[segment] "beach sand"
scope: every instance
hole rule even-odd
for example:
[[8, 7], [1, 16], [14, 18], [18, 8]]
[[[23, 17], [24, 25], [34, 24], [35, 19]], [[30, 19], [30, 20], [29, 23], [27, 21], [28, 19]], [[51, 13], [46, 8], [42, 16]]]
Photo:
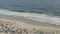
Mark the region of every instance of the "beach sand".
[[[57, 32], [57, 34], [59, 34], [60, 32], [60, 25], [51, 24], [42, 22], [40, 22], [29, 19], [23, 17], [15, 16], [2, 15], [0, 15], [0, 23], [3, 23], [3, 25], [9, 24], [8, 25], [9, 28], [15, 27], [14, 28], [13, 30], [17, 32], [13, 32], [16, 34], [18, 34], [18, 32], [20, 32], [15, 30], [19, 30], [18, 29], [22, 30], [26, 29], [28, 31], [26, 32], [30, 32], [27, 34], [35, 34], [33, 32], [40, 30], [45, 32], [45, 34], [49, 33], [47, 34], [54, 34], [52, 33]], [[5, 34], [5, 32], [1, 33], [0, 34]], [[3, 27], [1, 26], [0, 26], [1, 29]], [[21, 34], [26, 34], [27, 33], [23, 33]], [[6, 34], [10, 34], [12, 33], [8, 33]], [[0, 25], [1, 25], [2, 24], [0, 24]], [[20, 34], [22, 33], [19, 33]]]

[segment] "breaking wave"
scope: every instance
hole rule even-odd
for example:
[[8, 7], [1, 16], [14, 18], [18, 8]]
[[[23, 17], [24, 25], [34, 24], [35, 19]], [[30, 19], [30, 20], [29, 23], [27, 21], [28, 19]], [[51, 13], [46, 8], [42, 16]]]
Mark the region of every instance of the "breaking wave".
[[28, 12], [16, 12], [8, 10], [2, 9], [0, 9], [0, 14], [9, 15], [18, 16], [22, 16], [28, 18], [26, 19], [30, 19], [43, 22], [53, 24], [60, 25], [60, 17], [58, 16], [49, 16], [46, 14], [41, 14]]

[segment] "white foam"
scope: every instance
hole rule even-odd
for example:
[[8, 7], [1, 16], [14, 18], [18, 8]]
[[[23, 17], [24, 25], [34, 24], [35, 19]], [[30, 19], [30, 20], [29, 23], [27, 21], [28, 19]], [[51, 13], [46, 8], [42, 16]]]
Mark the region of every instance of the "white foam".
[[41, 14], [31, 13], [24, 13], [18, 12], [14, 12], [7, 10], [0, 9], [0, 14], [8, 15], [21, 16], [26, 17], [26, 18], [34, 20], [43, 22], [48, 23], [59, 25], [60, 25], [60, 17], [50, 17], [45, 14]]

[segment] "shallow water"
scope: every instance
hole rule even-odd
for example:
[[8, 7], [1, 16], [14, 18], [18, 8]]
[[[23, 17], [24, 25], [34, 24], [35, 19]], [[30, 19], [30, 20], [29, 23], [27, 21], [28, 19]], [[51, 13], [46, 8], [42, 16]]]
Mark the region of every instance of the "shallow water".
[[15, 16], [20, 16], [24, 17], [28, 19], [31, 19], [37, 21], [48, 23], [53, 24], [60, 25], [60, 17], [56, 16], [49, 16], [45, 14], [40, 14], [36, 13], [38, 14], [34, 13], [30, 13], [24, 12], [26, 13], [22, 12], [24, 13], [20, 12], [15, 12], [7, 10], [0, 9], [0, 14], [8, 15]]

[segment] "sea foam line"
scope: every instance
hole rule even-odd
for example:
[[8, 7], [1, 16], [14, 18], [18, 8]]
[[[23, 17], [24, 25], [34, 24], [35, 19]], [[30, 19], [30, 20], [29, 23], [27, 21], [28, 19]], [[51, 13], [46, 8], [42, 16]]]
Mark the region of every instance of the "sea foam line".
[[45, 14], [42, 14], [30, 13], [25, 12], [27, 13], [17, 12], [15, 12], [3, 9], [0, 9], [0, 14], [9, 15], [18, 16], [22, 16], [27, 18], [30, 19], [43, 22], [48, 23], [59, 25], [60, 25], [60, 17], [52, 17], [50, 16], [49, 18], [49, 16]]

